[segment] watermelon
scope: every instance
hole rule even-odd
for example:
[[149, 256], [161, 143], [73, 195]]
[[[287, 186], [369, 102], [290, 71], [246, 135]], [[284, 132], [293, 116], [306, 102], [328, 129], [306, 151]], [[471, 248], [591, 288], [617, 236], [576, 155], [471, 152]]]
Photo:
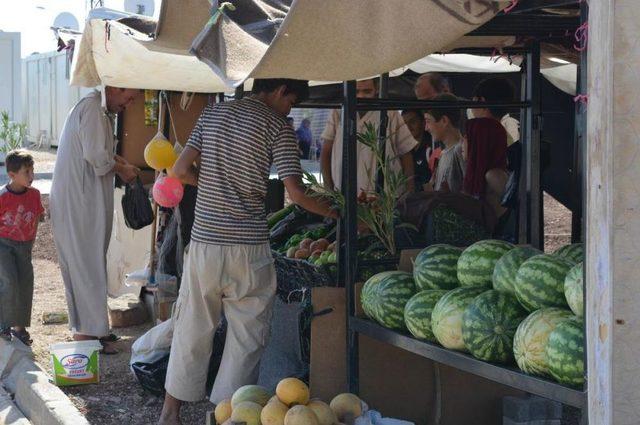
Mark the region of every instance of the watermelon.
[[501, 292], [496, 290], [489, 290], [476, 297], [464, 311], [462, 325], [462, 336], [464, 344], [469, 352], [475, 357], [482, 360], [499, 363], [507, 363], [513, 359], [513, 338], [519, 324], [526, 318], [527, 314], [513, 294]]
[[564, 292], [566, 300], [570, 308], [576, 316], [582, 318], [584, 315], [583, 280], [584, 269], [582, 261], [569, 270], [564, 282]]
[[422, 250], [415, 259], [413, 269], [413, 273], [416, 285], [419, 290], [436, 289], [444, 289], [449, 290], [460, 286], [457, 275], [457, 265], [462, 249], [450, 245], [442, 244], [436, 244], [428, 247]]
[[576, 387], [584, 385], [584, 326], [580, 319], [575, 317], [561, 323], [550, 333], [546, 347], [546, 357], [550, 375], [560, 383]]
[[457, 265], [457, 276], [461, 286], [473, 286], [489, 288], [492, 284], [492, 280], [495, 264], [505, 253], [514, 248], [514, 245], [504, 241], [496, 240], [486, 240], [477, 242], [465, 249], [459, 258]]
[[549, 369], [545, 352], [549, 336], [554, 329], [561, 323], [569, 318], [574, 317], [570, 311], [563, 309], [552, 307], [538, 310], [530, 314], [518, 327], [514, 336], [514, 356], [518, 366], [524, 372], [528, 374], [545, 376], [549, 375]]
[[543, 253], [539, 250], [529, 246], [524, 246], [522, 247], [517, 247], [507, 252], [496, 262], [492, 279], [494, 289], [505, 292], [510, 293], [515, 295], [515, 281], [517, 272], [521, 264], [530, 257], [541, 254]]
[[373, 309], [373, 301], [376, 287], [380, 280], [389, 274], [394, 272], [382, 272], [384, 273], [379, 273], [369, 278], [362, 287], [360, 301], [361, 299], [361, 305], [366, 316], [370, 318], [375, 320], [375, 315]]
[[558, 257], [563, 258], [575, 264], [583, 261], [584, 253], [584, 245], [581, 243], [575, 243], [560, 247], [560, 248], [553, 252], [553, 255]]
[[407, 328], [413, 336], [419, 339], [435, 342], [436, 340], [432, 330], [431, 323], [432, 312], [435, 305], [448, 291], [442, 290], [424, 290], [413, 296], [406, 304], [404, 312], [405, 323]]
[[462, 338], [462, 320], [464, 312], [468, 305], [479, 295], [487, 290], [485, 287], [461, 287], [448, 292], [435, 304], [432, 314], [432, 330], [436, 339], [443, 347], [463, 351], [467, 351]]
[[530, 258], [521, 265], [516, 275], [515, 290], [516, 296], [522, 305], [530, 312], [546, 307], [568, 307], [564, 293], [564, 281], [567, 274], [572, 267], [572, 263], [559, 257], [546, 254], [542, 254]]
[[416, 292], [415, 285], [413, 277], [410, 273], [398, 271], [391, 271], [382, 273], [373, 277], [379, 279], [378, 283], [374, 283], [370, 289], [371, 293], [366, 293], [367, 300], [365, 304], [370, 312], [372, 318], [382, 325], [388, 328], [401, 330], [405, 330], [404, 313], [405, 305]]

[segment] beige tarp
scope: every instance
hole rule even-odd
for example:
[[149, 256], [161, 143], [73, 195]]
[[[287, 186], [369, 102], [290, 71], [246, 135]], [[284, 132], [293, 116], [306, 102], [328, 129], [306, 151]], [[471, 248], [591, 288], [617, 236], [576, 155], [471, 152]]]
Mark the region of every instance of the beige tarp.
[[335, 81], [355, 79], [378, 74], [406, 65], [456, 42], [464, 35], [490, 20], [508, 2], [494, 2], [483, 0], [406, 0], [399, 1], [378, 0], [295, 0], [272, 42], [267, 44], [249, 34], [233, 20], [225, 16], [215, 25], [206, 27], [193, 44], [194, 54], [211, 66], [218, 75], [230, 85], [236, 85], [250, 77], [260, 78], [281, 77], [325, 81]]

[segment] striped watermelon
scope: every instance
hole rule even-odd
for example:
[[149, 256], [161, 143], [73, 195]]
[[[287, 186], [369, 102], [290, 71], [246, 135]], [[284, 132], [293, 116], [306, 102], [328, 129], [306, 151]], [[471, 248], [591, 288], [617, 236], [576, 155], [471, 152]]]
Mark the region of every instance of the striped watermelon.
[[382, 273], [383, 276], [375, 275], [380, 280], [372, 285], [371, 294], [366, 294], [367, 299], [366, 304], [372, 318], [382, 325], [388, 328], [401, 330], [405, 329], [404, 314], [404, 309], [407, 302], [416, 292], [413, 276], [409, 273], [400, 271], [392, 271]]
[[583, 276], [584, 270], [582, 261], [580, 263], [571, 268], [566, 277], [564, 283], [564, 292], [567, 303], [575, 315], [581, 318], [584, 317]]
[[418, 293], [411, 298], [406, 304], [404, 312], [405, 323], [407, 328], [415, 338], [436, 342], [436, 340], [432, 330], [431, 321], [434, 305], [448, 292], [444, 290], [426, 290]]
[[506, 252], [514, 248], [514, 246], [508, 242], [497, 240], [483, 240], [475, 243], [464, 250], [459, 259], [457, 265], [457, 276], [461, 286], [467, 286], [490, 287], [492, 284], [492, 280], [495, 264]]
[[574, 264], [576, 264], [583, 261], [584, 253], [584, 247], [583, 243], [575, 243], [560, 247], [560, 248], [553, 252], [553, 255], [563, 258], [570, 261]]
[[567, 304], [564, 293], [564, 281], [566, 276], [573, 264], [568, 261], [553, 255], [543, 254], [529, 258], [521, 265], [516, 275], [515, 293], [519, 301], [528, 311], [532, 311], [546, 307], [567, 307]]
[[479, 295], [487, 290], [485, 287], [461, 287], [448, 292], [435, 304], [432, 314], [432, 330], [434, 335], [437, 340], [443, 347], [463, 351], [467, 351], [462, 338], [462, 320], [464, 312], [468, 305]]
[[505, 292], [510, 293], [515, 295], [515, 281], [517, 272], [521, 264], [530, 257], [541, 254], [543, 253], [539, 250], [529, 246], [525, 246], [521, 247], [517, 247], [507, 252], [497, 261], [494, 270], [492, 280], [494, 289]]
[[457, 276], [457, 263], [463, 249], [444, 244], [435, 244], [424, 249], [419, 253], [414, 262], [413, 273], [417, 288], [420, 290], [435, 289], [453, 289], [460, 286]]
[[519, 324], [526, 318], [527, 314], [513, 294], [501, 292], [496, 290], [489, 290], [476, 297], [469, 305], [464, 312], [462, 326], [462, 338], [467, 349], [476, 358], [487, 361], [501, 363], [506, 363], [513, 359], [513, 338]]
[[394, 273], [391, 271], [377, 274], [368, 279], [362, 287], [360, 300], [364, 313], [371, 319], [375, 319], [375, 315], [373, 309], [373, 302], [375, 291], [379, 282], [390, 273]]
[[546, 356], [550, 374], [554, 379], [563, 384], [577, 387], [584, 385], [584, 325], [576, 316], [561, 323], [550, 333], [546, 347]]
[[551, 333], [559, 324], [573, 316], [570, 311], [563, 309], [552, 307], [538, 310], [529, 315], [518, 327], [515, 334], [513, 343], [515, 360], [522, 371], [528, 374], [545, 376], [549, 374], [549, 370], [545, 352], [549, 336]]

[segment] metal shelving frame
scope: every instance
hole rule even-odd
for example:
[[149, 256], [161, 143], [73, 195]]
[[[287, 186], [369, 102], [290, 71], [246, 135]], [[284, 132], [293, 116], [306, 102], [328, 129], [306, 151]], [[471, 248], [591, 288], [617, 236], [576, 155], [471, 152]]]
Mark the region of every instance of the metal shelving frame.
[[[523, 168], [520, 195], [520, 241], [541, 248], [544, 242], [542, 204], [542, 194], [540, 176], [540, 136], [542, 125], [540, 86], [540, 41], [531, 41], [523, 52], [525, 57], [522, 74], [522, 90], [520, 102], [502, 103], [492, 103], [465, 101], [445, 104], [431, 101], [414, 101], [387, 99], [356, 99], [355, 81], [344, 81], [343, 86], [343, 98], [341, 103], [327, 103], [307, 102], [303, 107], [321, 108], [342, 107], [343, 140], [342, 171], [342, 191], [346, 201], [345, 211], [339, 222], [338, 232], [345, 242], [340, 248], [338, 260], [338, 278], [345, 283], [347, 308], [347, 368], [349, 391], [359, 393], [359, 357], [358, 336], [363, 335], [408, 351], [429, 359], [490, 380], [502, 384], [582, 409], [582, 423], [586, 425], [587, 390], [568, 387], [547, 379], [526, 375], [513, 366], [497, 365], [478, 360], [469, 355], [445, 349], [438, 345], [418, 340], [409, 335], [387, 329], [368, 320], [356, 316], [356, 302], [355, 286], [358, 269], [356, 246], [357, 234], [356, 172], [357, 110], [396, 110], [406, 108], [460, 108], [502, 106], [521, 109], [521, 140], [523, 144]], [[382, 88], [389, 76], [382, 76]], [[585, 70], [582, 66], [580, 76], [585, 76]], [[581, 119], [576, 125], [585, 125]], [[572, 3], [568, 1], [551, 3]]]
[[[356, 316], [355, 303], [356, 299], [355, 286], [359, 265], [357, 261], [357, 210], [356, 191], [357, 111], [375, 110], [384, 111], [410, 108], [427, 109], [453, 109], [497, 107], [520, 108], [522, 152], [522, 167], [520, 191], [519, 241], [541, 248], [544, 242], [542, 189], [540, 175], [540, 137], [542, 126], [540, 79], [540, 40], [533, 40], [524, 47], [502, 49], [505, 54], [515, 54], [524, 56], [520, 102], [496, 103], [465, 101], [442, 103], [433, 101], [385, 99], [388, 74], [380, 76], [380, 99], [356, 99], [356, 81], [344, 81], [342, 101], [310, 100], [297, 106], [303, 108], [341, 108], [343, 132], [342, 173], [342, 192], [347, 202], [338, 226], [338, 237], [346, 242], [340, 246], [338, 261], [338, 280], [345, 283], [347, 310], [347, 368], [349, 391], [359, 393], [359, 356], [358, 335], [364, 335], [432, 360], [513, 388], [544, 397], [582, 410], [582, 424], [587, 424], [587, 385], [582, 389], [571, 388], [550, 380], [525, 374], [515, 367], [488, 363], [474, 358], [470, 355], [446, 349], [438, 345], [418, 340], [409, 335], [387, 329], [371, 321]], [[580, 3], [578, 0], [532, 0], [514, 9], [510, 16], [500, 14], [489, 23], [468, 34], [474, 36], [506, 35], [544, 37], [551, 39], [565, 37], [566, 28], [577, 27], [586, 20], [588, 7], [582, 3], [580, 17], [540, 15], [524, 13], [547, 7], [560, 7]], [[582, 136], [586, 122], [584, 109], [576, 108], [576, 152], [574, 185], [585, 185], [580, 182], [584, 140]], [[579, 88], [586, 85], [586, 56], [583, 52], [578, 72]], [[455, 50], [460, 53], [491, 55], [491, 49], [473, 48]], [[574, 222], [574, 230], [580, 225]]]

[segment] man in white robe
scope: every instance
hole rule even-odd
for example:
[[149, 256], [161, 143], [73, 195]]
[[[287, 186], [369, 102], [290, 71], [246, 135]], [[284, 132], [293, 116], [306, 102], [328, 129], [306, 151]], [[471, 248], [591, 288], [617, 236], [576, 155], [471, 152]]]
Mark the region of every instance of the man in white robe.
[[[116, 173], [127, 183], [136, 177], [139, 170], [116, 154], [116, 141], [113, 130], [113, 118], [133, 101], [137, 90], [106, 87], [104, 93], [104, 103], [100, 92], [96, 91], [88, 95], [77, 103], [68, 115], [60, 137], [50, 196], [50, 209], [52, 228], [62, 274], [69, 313], [69, 321], [74, 340], [98, 339], [106, 337], [109, 332], [107, 305], [107, 282], [106, 255], [112, 227], [114, 191], [114, 177]], [[105, 352], [116, 352], [105, 343]]]

